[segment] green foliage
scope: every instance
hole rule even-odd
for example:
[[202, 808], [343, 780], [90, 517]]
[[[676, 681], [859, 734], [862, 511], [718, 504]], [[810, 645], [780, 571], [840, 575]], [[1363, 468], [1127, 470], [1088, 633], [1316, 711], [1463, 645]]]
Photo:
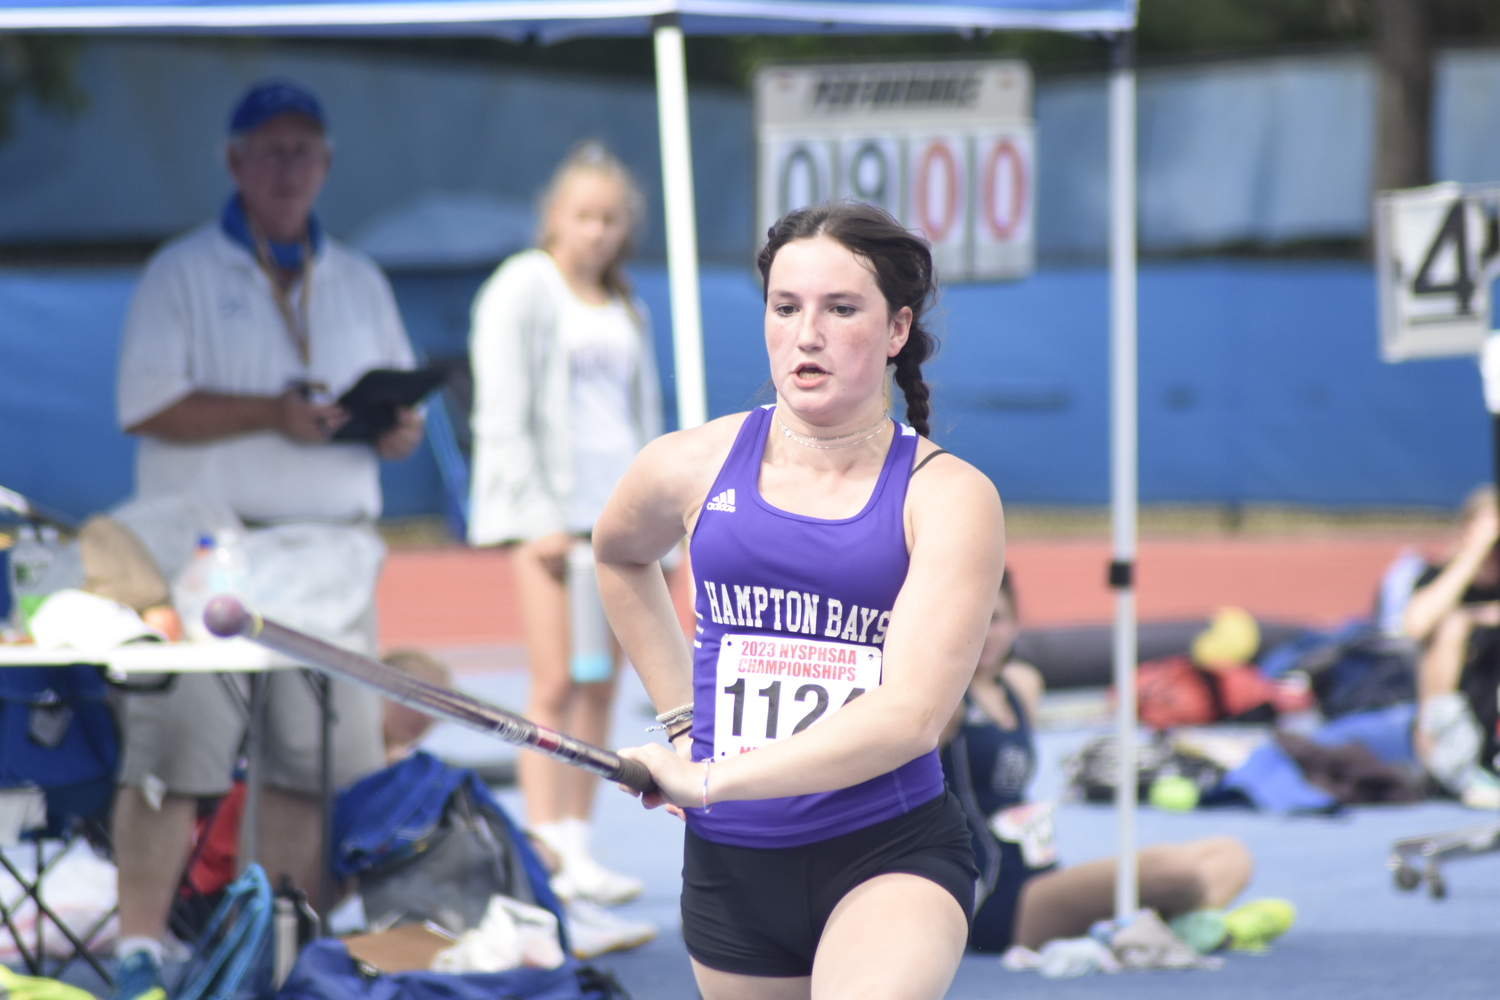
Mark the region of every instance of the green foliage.
[[[1300, 47], [1369, 43], [1372, 4], [1378, 0], [1141, 0], [1137, 47], [1142, 59], [1256, 52]], [[690, 39], [690, 45], [698, 54], [692, 65], [697, 77], [744, 85], [758, 63], [769, 60], [825, 60], [1013, 55], [1025, 58], [1041, 71], [1103, 67], [1106, 55], [1097, 40], [1048, 32], [1004, 32], [966, 37], [955, 34], [865, 36], [821, 35]], [[1415, 0], [1427, 6], [1434, 40], [1440, 43], [1500, 42], [1500, 3], [1495, 0]]]
[[86, 106], [87, 96], [75, 83], [74, 73], [81, 44], [79, 38], [18, 33], [0, 33], [0, 142], [11, 135], [17, 101], [27, 96], [46, 109], [68, 115], [76, 114]]

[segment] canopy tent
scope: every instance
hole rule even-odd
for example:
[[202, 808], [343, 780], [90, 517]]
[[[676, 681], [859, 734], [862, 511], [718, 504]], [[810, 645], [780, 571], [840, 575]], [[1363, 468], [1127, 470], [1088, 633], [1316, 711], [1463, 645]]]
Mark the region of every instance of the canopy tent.
[[1135, 610], [1133, 576], [1136, 540], [1136, 352], [1135, 97], [1133, 37], [1138, 0], [625, 0], [327, 0], [317, 3], [234, 0], [0, 0], [0, 31], [201, 33], [316, 36], [477, 34], [551, 42], [581, 36], [654, 34], [675, 369], [680, 426], [692, 428], [707, 418], [698, 285], [696, 234], [683, 33], [708, 34], [1036, 30], [1108, 34], [1114, 39], [1109, 99], [1111, 434], [1111, 487], [1113, 556], [1108, 579], [1116, 594], [1114, 661], [1117, 692], [1119, 858], [1115, 908], [1120, 915], [1135, 911], [1138, 893], [1134, 859]]

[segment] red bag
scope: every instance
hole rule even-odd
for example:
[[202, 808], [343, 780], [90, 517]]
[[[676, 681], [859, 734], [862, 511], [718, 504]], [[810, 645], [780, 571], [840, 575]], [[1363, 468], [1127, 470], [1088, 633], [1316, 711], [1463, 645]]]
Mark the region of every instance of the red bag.
[[1277, 687], [1252, 664], [1212, 672], [1216, 683], [1222, 718], [1252, 721], [1248, 716], [1255, 715], [1258, 722], [1263, 718], [1274, 718], [1275, 712], [1274, 706], [1280, 697]]
[[1252, 664], [1207, 671], [1199, 668], [1186, 656], [1174, 656], [1139, 664], [1136, 680], [1138, 720], [1152, 729], [1161, 730], [1182, 726], [1201, 725], [1225, 719], [1264, 721], [1274, 717], [1273, 702], [1277, 694], [1275, 686]]
[[1219, 705], [1208, 677], [1186, 656], [1174, 656], [1139, 664], [1136, 677], [1137, 715], [1142, 723], [1156, 731], [1180, 726], [1205, 724], [1219, 719]]
[[246, 791], [244, 782], [235, 781], [229, 792], [220, 800], [212, 814], [200, 822], [197, 833], [199, 844], [186, 875], [191, 889], [206, 897], [223, 890], [235, 878], [238, 865], [238, 841]]

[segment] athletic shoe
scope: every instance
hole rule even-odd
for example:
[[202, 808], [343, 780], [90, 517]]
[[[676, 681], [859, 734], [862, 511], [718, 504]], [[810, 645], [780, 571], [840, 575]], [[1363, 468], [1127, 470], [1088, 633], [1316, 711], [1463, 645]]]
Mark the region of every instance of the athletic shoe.
[[1200, 909], [1179, 915], [1167, 923], [1173, 933], [1200, 955], [1210, 954], [1223, 945], [1228, 937], [1224, 911], [1212, 909]]
[[603, 906], [617, 905], [639, 896], [644, 888], [644, 883], [636, 878], [606, 869], [594, 859], [589, 849], [590, 831], [588, 823], [573, 817], [550, 824], [538, 825], [534, 833], [554, 851], [562, 868], [551, 880], [553, 891], [565, 900], [577, 899]]
[[1286, 932], [1294, 923], [1296, 910], [1293, 904], [1283, 899], [1262, 899], [1245, 904], [1224, 914], [1224, 924], [1229, 936], [1231, 949], [1238, 951], [1262, 952], [1274, 940]]
[[575, 855], [565, 859], [562, 871], [551, 879], [551, 887], [558, 896], [568, 901], [579, 900], [601, 906], [615, 906], [635, 898], [644, 891], [644, 883], [637, 878], [608, 870], [588, 855]]
[[1500, 810], [1500, 781], [1495, 775], [1476, 764], [1470, 769], [1460, 793], [1460, 800], [1466, 806], [1473, 809]]
[[626, 920], [615, 916], [597, 906], [579, 899], [575, 899], [566, 906], [568, 937], [573, 955], [580, 960], [589, 960], [610, 952], [621, 951], [640, 946], [654, 939], [657, 934], [657, 927], [651, 922]]
[[114, 1000], [166, 1000], [161, 966], [149, 951], [139, 950], [130, 953], [121, 960], [115, 978], [116, 991]]

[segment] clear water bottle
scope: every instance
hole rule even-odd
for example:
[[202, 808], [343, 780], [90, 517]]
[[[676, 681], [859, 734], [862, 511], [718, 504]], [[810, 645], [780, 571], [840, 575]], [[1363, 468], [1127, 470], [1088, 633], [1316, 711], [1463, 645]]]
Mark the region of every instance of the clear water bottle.
[[23, 525], [19, 530], [16, 542], [10, 551], [8, 575], [12, 598], [12, 623], [15, 628], [24, 630], [27, 622], [47, 594], [45, 579], [56, 555], [56, 545], [47, 545], [32, 525]]
[[567, 583], [570, 623], [570, 649], [569, 670], [571, 679], [577, 683], [596, 683], [608, 680], [612, 672], [611, 633], [599, 593], [592, 547], [586, 540], [573, 543], [567, 554]]
[[218, 594], [231, 594], [242, 598], [246, 596], [249, 569], [247, 557], [239, 533], [234, 531], [222, 531], [215, 537], [208, 579], [210, 596]]
[[173, 601], [182, 624], [185, 637], [192, 641], [205, 641], [213, 638], [204, 624], [202, 616], [208, 600], [214, 592], [211, 588], [211, 574], [214, 555], [214, 540], [212, 536], [205, 534], [199, 537], [195, 555], [174, 582], [172, 590]]

